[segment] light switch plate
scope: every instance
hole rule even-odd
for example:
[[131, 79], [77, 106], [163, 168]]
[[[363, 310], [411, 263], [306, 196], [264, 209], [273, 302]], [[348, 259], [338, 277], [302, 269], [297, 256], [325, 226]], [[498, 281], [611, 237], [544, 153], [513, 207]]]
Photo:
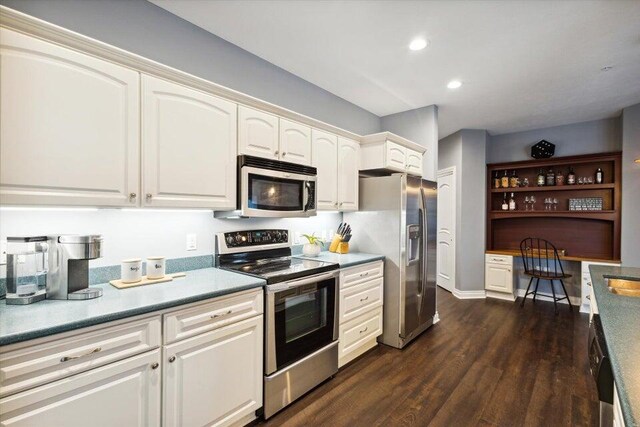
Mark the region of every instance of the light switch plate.
[[0, 240], [0, 265], [5, 265], [7, 262], [7, 242], [6, 240], [2, 240], [1, 242]]
[[186, 235], [186, 250], [189, 251], [193, 251], [197, 249], [197, 236], [195, 233], [191, 233]]

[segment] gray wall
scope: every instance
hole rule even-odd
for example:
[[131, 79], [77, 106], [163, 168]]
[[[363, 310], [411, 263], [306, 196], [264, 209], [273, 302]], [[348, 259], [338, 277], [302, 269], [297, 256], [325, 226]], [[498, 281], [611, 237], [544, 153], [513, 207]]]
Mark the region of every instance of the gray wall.
[[619, 118], [606, 119], [584, 122], [514, 133], [491, 136], [487, 152], [487, 163], [495, 163], [525, 160], [530, 160], [530, 146], [545, 138], [556, 145], [555, 157], [615, 151], [621, 150], [621, 127]]
[[389, 131], [415, 142], [425, 147], [427, 150], [423, 159], [423, 164], [424, 178], [435, 181], [436, 179], [438, 155], [438, 107], [434, 105], [429, 106], [381, 117], [381, 130]]
[[623, 265], [640, 267], [640, 164], [633, 161], [640, 158], [640, 104], [623, 109], [622, 120], [622, 147], [623, 151], [622, 168], [623, 181], [622, 192], [622, 222], [621, 257]]
[[381, 131], [379, 117], [300, 78], [144, 0], [0, 0], [0, 4], [36, 17], [197, 76], [359, 134], [367, 134]]

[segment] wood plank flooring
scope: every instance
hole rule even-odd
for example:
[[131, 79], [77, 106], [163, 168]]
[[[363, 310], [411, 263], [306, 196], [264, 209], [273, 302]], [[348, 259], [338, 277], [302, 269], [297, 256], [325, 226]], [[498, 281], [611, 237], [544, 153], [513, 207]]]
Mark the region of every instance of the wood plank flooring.
[[479, 300], [458, 300], [446, 291], [438, 289], [438, 309], [441, 320], [402, 351], [381, 345], [340, 370], [338, 374], [263, 424], [267, 426], [544, 426], [596, 426], [598, 422], [598, 405], [595, 387], [589, 373], [587, 356], [588, 315], [577, 313], [577, 308], [571, 313], [566, 305], [560, 305], [559, 315], [554, 315], [553, 303], [528, 300], [523, 309], [518, 304], [493, 299]]

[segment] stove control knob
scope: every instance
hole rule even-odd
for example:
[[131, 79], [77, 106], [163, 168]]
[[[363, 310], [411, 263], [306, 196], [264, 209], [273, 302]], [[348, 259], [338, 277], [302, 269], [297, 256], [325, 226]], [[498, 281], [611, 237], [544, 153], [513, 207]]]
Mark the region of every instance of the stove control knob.
[[226, 240], [226, 241], [228, 245], [232, 245], [233, 244], [235, 240], [234, 240], [233, 236], [229, 235], [227, 235]]
[[275, 233], [275, 237], [274, 242], [278, 242], [282, 241], [282, 233], [278, 231], [278, 232]]
[[246, 239], [240, 234], [236, 234], [235, 239], [236, 243], [240, 243], [244, 241]]
[[285, 231], [283, 232], [282, 233], [281, 241], [283, 242], [287, 242], [288, 240], [288, 233]]

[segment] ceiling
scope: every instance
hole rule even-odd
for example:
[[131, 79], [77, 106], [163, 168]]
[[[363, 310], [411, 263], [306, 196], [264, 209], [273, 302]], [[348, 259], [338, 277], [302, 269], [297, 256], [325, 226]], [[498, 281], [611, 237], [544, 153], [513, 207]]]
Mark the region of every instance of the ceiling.
[[[640, 102], [640, 1], [628, 0], [590, 1], [370, 1], [259, 1], [150, 0], [155, 4], [306, 80], [315, 84], [379, 116], [395, 113], [433, 104], [438, 105], [440, 138], [463, 128], [479, 128], [497, 134], [617, 116], [621, 108]], [[407, 44], [417, 36], [427, 37], [431, 45], [421, 51], [410, 51]], [[446, 89], [451, 79], [458, 79], [464, 83], [460, 89]], [[600, 71], [604, 66], [613, 66], [610, 71]]]

